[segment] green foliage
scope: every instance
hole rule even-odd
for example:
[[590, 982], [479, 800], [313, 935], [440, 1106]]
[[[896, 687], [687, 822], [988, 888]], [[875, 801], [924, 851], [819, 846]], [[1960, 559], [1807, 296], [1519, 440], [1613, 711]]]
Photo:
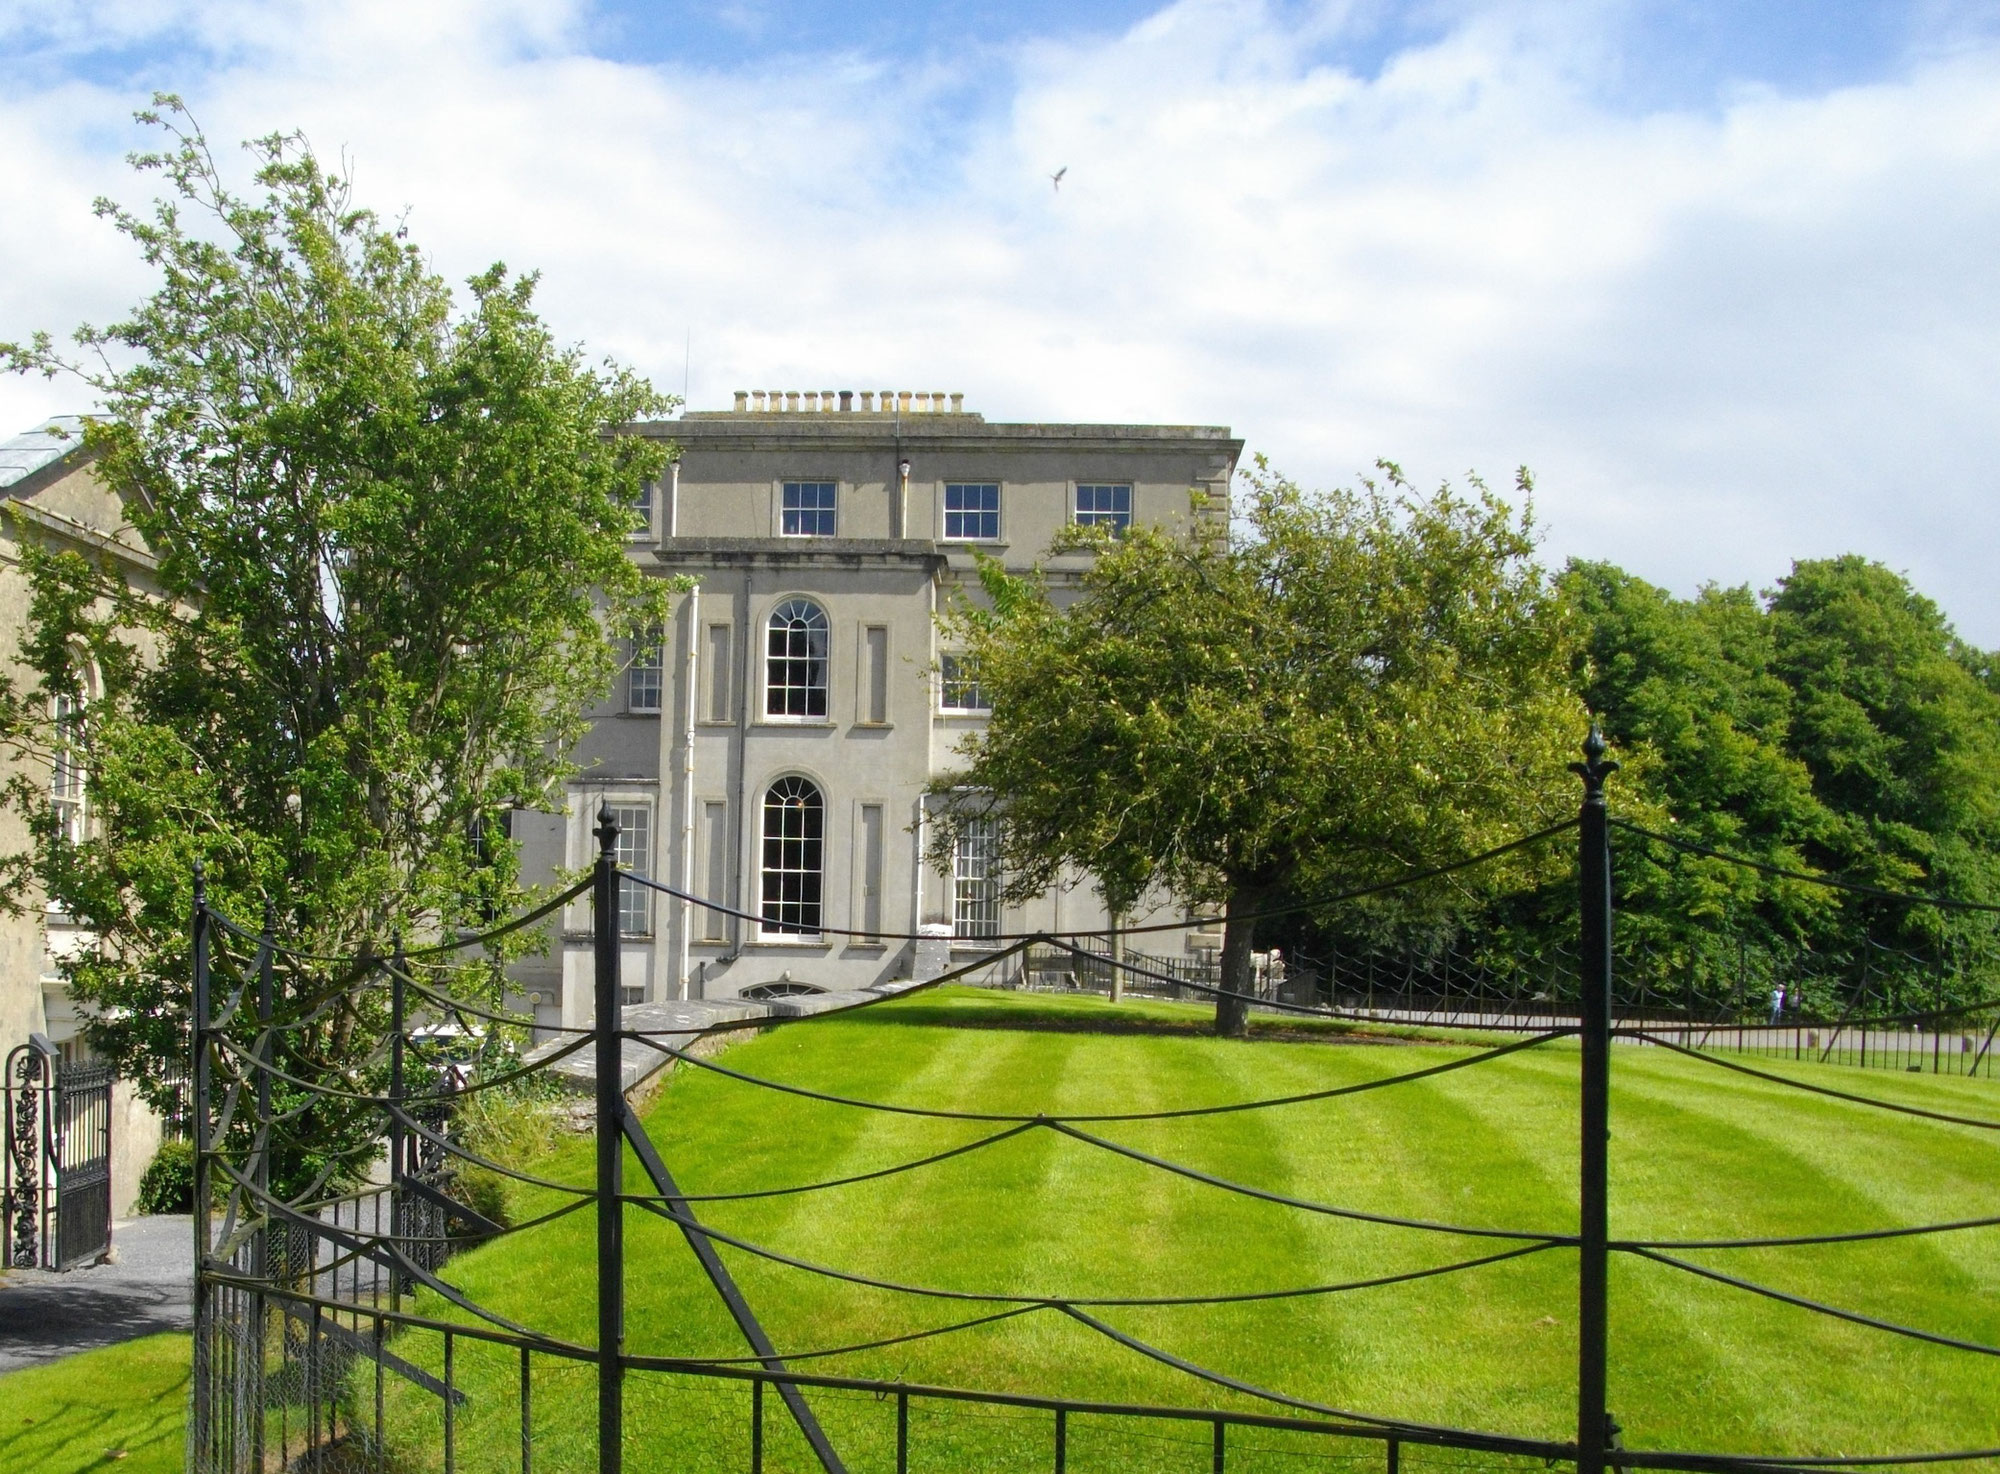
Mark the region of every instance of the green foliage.
[[[542, 1074], [512, 1086], [477, 1092], [460, 1098], [454, 1105], [451, 1129], [454, 1141], [468, 1152], [515, 1171], [524, 1171], [554, 1150], [566, 1134], [560, 1103], [567, 1097]], [[506, 1174], [462, 1160], [454, 1161], [448, 1190], [451, 1195], [491, 1221], [507, 1227], [520, 1220], [518, 1206], [524, 1184]]]
[[[560, 807], [568, 753], [613, 673], [616, 635], [658, 619], [665, 586], [645, 580], [624, 555], [635, 492], [663, 463], [659, 447], [613, 431], [669, 403], [634, 375], [557, 345], [533, 311], [534, 280], [495, 266], [472, 279], [466, 311], [400, 230], [380, 223], [294, 134], [249, 144], [261, 199], [237, 196], [175, 98], [160, 99], [168, 148], [133, 161], [169, 185], [148, 216], [102, 200], [98, 206], [159, 273], [159, 289], [120, 324], [77, 330], [85, 364], [64, 359], [45, 336], [0, 351], [14, 369], [78, 373], [105, 405], [86, 442], [159, 561], [158, 581], [138, 588], [76, 553], [33, 554], [34, 610], [24, 653], [40, 684], [15, 704], [13, 729], [25, 742], [57, 693], [90, 698], [70, 736], [90, 771], [91, 837], [69, 844], [33, 785], [17, 784], [13, 799], [35, 825], [36, 853], [15, 863], [100, 942], [62, 964], [95, 1044], [160, 1100], [187, 1051], [190, 870], [204, 859], [214, 901], [250, 925], [269, 907], [280, 931], [314, 953], [386, 953], [393, 933], [436, 934], [521, 904], [512, 845], [490, 842], [511, 806]], [[309, 1076], [375, 1078], [383, 999], [312, 1010], [347, 982], [279, 960], [279, 1064]], [[331, 1105], [314, 1111], [288, 1149], [298, 1177], [367, 1149], [365, 1128]], [[476, 989], [499, 975], [482, 965], [459, 983]]]
[[[1890, 570], [1853, 556], [1801, 563], [1762, 601], [1745, 588], [1707, 588], [1685, 601], [1606, 564], [1572, 563], [1562, 580], [1589, 632], [1578, 684], [1617, 749], [1641, 760], [1619, 783], [1626, 795], [1662, 808], [1680, 837], [1773, 865], [1910, 892], [1986, 902], [2000, 900], [2000, 712], [1988, 657], [1960, 642], [1936, 607]], [[1981, 985], [1962, 958], [1994, 940], [1991, 919], [1881, 903], [1621, 838], [1617, 851], [1622, 936], [1654, 949], [1695, 987], [1753, 972], [1749, 992], [1798, 976], [1907, 972], [1913, 1006], [1962, 1001]]]
[[[1095, 877], [1113, 908], [1127, 908], [1150, 887], [1165, 886], [1189, 902], [1226, 905], [1225, 986], [1247, 993], [1251, 928], [1239, 918], [1285, 892], [1313, 894], [1389, 880], [1478, 852], [1571, 813], [1575, 786], [1564, 769], [1584, 724], [1569, 682], [1572, 636], [1562, 601], [1534, 557], [1534, 525], [1483, 486], [1416, 495], [1386, 462], [1385, 482], [1313, 497], [1259, 464], [1238, 535], [1182, 538], [1140, 527], [1115, 540], [1085, 529], [1063, 546], [1088, 546], [1096, 556], [1072, 586], [983, 567], [988, 606], [955, 610], [948, 631], [975, 660], [995, 715], [962, 750], [966, 766], [936, 786], [956, 799], [937, 831], [941, 854], [968, 818], [1002, 813], [1003, 859], [1012, 895], [1033, 895], [1072, 870]], [[1487, 868], [1475, 886], [1518, 885], [1535, 872], [1536, 856]], [[1242, 1009], [1218, 1005], [1218, 1027], [1240, 1031]], [[1463, 901], [1432, 890], [1428, 904], [1450, 906]]]
[[137, 1201], [138, 1211], [143, 1214], [175, 1214], [192, 1212], [194, 1202], [195, 1166], [192, 1142], [182, 1140], [167, 1140], [162, 1142], [141, 1177]]

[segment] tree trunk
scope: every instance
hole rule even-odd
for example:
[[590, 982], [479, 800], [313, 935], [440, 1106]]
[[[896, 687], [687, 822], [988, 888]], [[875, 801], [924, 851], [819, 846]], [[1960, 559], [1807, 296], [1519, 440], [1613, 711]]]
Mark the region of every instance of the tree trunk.
[[1215, 1033], [1220, 1037], [1244, 1037], [1247, 1033], [1248, 1003], [1253, 987], [1252, 948], [1254, 922], [1248, 918], [1257, 908], [1261, 892], [1246, 885], [1232, 885], [1225, 910], [1224, 946], [1222, 951], [1220, 986], [1226, 996], [1216, 998]]

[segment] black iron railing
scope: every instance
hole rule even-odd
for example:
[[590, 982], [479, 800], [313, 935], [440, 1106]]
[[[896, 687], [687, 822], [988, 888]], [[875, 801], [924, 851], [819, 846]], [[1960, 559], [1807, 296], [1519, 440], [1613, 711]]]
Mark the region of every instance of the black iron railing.
[[[1735, 1056], [1718, 1052], [1719, 1023], [1633, 1014], [1615, 997], [1605, 753], [1594, 733], [1578, 770], [1586, 791], [1579, 819], [1518, 843], [1576, 837], [1580, 900], [1574, 985], [1549, 1010], [1388, 1007], [1389, 1017], [1487, 1032], [1491, 1046], [1357, 1084], [1224, 1105], [1084, 1114], [943, 1109], [843, 1097], [738, 1071], [670, 1034], [622, 1027], [616, 918], [621, 878], [690, 904], [715, 905], [615, 867], [616, 824], [603, 813], [594, 874], [536, 915], [590, 893], [597, 925], [594, 1023], [550, 1032], [555, 1047], [517, 1069], [473, 1081], [413, 1076], [407, 1058], [414, 1016], [446, 1010], [512, 1027], [533, 1024], [431, 988], [401, 949], [360, 966], [354, 987], [387, 988], [391, 1006], [385, 1082], [285, 1080], [289, 1092], [333, 1091], [379, 1112], [388, 1146], [386, 1181], [347, 1194], [279, 1196], [270, 1185], [269, 1129], [281, 1123], [273, 1102], [273, 937], [240, 931], [195, 888], [196, 1351], [189, 1468], [199, 1474], [249, 1474], [250, 1470], [387, 1468], [390, 1445], [417, 1440], [419, 1463], [453, 1472], [461, 1462], [467, 1367], [476, 1365], [483, 1396], [508, 1398], [516, 1415], [498, 1420], [519, 1449], [496, 1447], [489, 1417], [477, 1451], [482, 1467], [538, 1468], [549, 1378], [568, 1368], [566, 1406], [589, 1382], [594, 1411], [591, 1461], [600, 1474], [626, 1469], [624, 1416], [634, 1380], [735, 1398], [740, 1438], [712, 1422], [724, 1462], [761, 1473], [776, 1435], [831, 1474], [860, 1461], [824, 1426], [822, 1411], [843, 1408], [836, 1433], [911, 1469], [945, 1410], [1020, 1419], [1003, 1440], [1009, 1467], [1066, 1470], [1077, 1438], [1158, 1436], [1199, 1444], [1216, 1472], [1271, 1453], [1255, 1437], [1397, 1474], [1411, 1457], [1573, 1465], [1582, 1474], [1618, 1467], [1768, 1473], [1803, 1461], [1711, 1451], [1624, 1448], [1605, 1401], [1610, 1339], [1606, 1276], [1612, 1255], [1629, 1255], [1893, 1335], [1988, 1356], [2000, 1349], [1877, 1320], [1682, 1260], [1685, 1248], [1783, 1247], [1847, 1241], [1853, 1234], [1681, 1244], [1609, 1236], [1606, 1126], [1614, 1041], [1671, 1050], [1850, 1104], [1996, 1131], [2000, 1121], [1931, 1112], [1757, 1067], [1741, 1044], [1757, 1027], [1738, 1021]], [[1333, 1407], [1187, 1360], [1111, 1324], [1105, 1308], [1133, 1304], [1202, 1307], [1244, 1298], [1226, 1293], [1094, 1298], [1023, 1287], [1003, 1293], [903, 1282], [814, 1262], [720, 1229], [702, 1216], [705, 1199], [684, 1189], [619, 1089], [625, 1048], [635, 1045], [754, 1088], [885, 1113], [986, 1123], [990, 1132], [963, 1146], [866, 1174], [890, 1177], [1037, 1131], [1225, 1190], [1306, 1212], [1473, 1240], [1479, 1252], [1422, 1269], [1332, 1284], [1276, 1287], [1256, 1295], [1342, 1295], [1547, 1254], [1573, 1261], [1578, 1343], [1575, 1439], [1553, 1440], [1404, 1420]], [[1236, 1114], [1426, 1080], [1573, 1037], [1580, 1042], [1580, 1210], [1575, 1232], [1551, 1233], [1409, 1220], [1274, 1194], [1100, 1136], [1101, 1123]], [[1060, 1319], [1179, 1374], [1215, 1404], [1148, 1405], [848, 1376], [818, 1370], [839, 1357], [1029, 1316]], [[461, 1091], [497, 1088], [588, 1049], [595, 1058], [596, 1173], [589, 1187], [545, 1179], [468, 1151], [441, 1113]], [[453, 1251], [576, 1212], [595, 1217], [595, 1344], [556, 1337], [472, 1300], [442, 1274]], [[636, 1211], [677, 1229], [748, 1347], [740, 1357], [638, 1356], [625, 1340], [626, 1221]], [[718, 1250], [724, 1247], [792, 1273], [957, 1307], [962, 1319], [885, 1341], [799, 1348], [775, 1345]], [[449, 1194], [453, 1163], [519, 1175], [554, 1194], [557, 1208], [503, 1230]], [[1103, 937], [1009, 936], [965, 974], [1038, 948], [1097, 967]], [[213, 996], [217, 941], [255, 946], [256, 964], [227, 999]], [[1180, 977], [1129, 954], [1114, 963], [1128, 975], [1216, 996], [1218, 983]], [[1264, 999], [1269, 1010], [1366, 1022], [1386, 1012]], [[2000, 1450], [1942, 1450], [1861, 1460], [1874, 1466], [2000, 1457]], [[1856, 1015], [1838, 1026], [1880, 1053], [1896, 1022]], [[415, 1313], [407, 1291], [421, 1289], [470, 1318], [460, 1321]], [[1965, 1223], [1898, 1226], [1874, 1236], [1904, 1237], [1964, 1229]], [[839, 1182], [768, 1188], [768, 1195], [813, 1192]], [[623, 1180], [628, 1148], [646, 1181]], [[411, 1395], [437, 1414], [411, 1417]], [[1942, 1040], [1944, 1018], [1921, 1020]], [[769, 1027], [769, 1018], [716, 1027]]]

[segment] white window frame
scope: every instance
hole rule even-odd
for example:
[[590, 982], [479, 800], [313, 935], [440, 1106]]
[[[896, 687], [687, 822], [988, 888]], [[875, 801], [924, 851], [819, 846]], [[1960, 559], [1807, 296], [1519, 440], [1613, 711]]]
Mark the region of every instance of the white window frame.
[[[777, 532], [779, 536], [803, 540], [838, 537], [840, 494], [840, 482], [830, 479], [795, 478], [779, 481], [777, 489]], [[805, 488], [813, 488], [816, 497], [821, 490], [831, 494], [830, 506], [808, 506], [787, 507], [786, 502], [796, 489], [803, 503]], [[806, 517], [814, 518], [812, 531], [796, 530], [786, 525], [789, 517], [798, 517], [802, 527]], [[827, 530], [818, 530], [821, 516], [826, 519]]]
[[[975, 662], [969, 657], [957, 652], [945, 652], [940, 655], [938, 678], [939, 712], [952, 715], [990, 715], [992, 708], [981, 687]], [[970, 704], [965, 699], [968, 688], [971, 695]]]
[[57, 694], [50, 699], [52, 753], [49, 783], [49, 800], [60, 834], [71, 845], [81, 844], [88, 835], [87, 773], [79, 752], [75, 748], [78, 720], [87, 702], [86, 697]]
[[[944, 482], [939, 489], [940, 527], [940, 541], [955, 543], [996, 543], [1001, 541], [1005, 530], [1004, 517], [1005, 496], [1004, 483], [997, 481]], [[993, 495], [992, 508], [960, 509], [954, 510], [950, 506], [953, 491], [982, 490], [990, 489]], [[954, 534], [952, 520], [954, 516], [962, 518], [992, 518], [992, 532], [967, 533], [962, 530]]]
[[[619, 868], [649, 877], [653, 876], [654, 822], [654, 804], [650, 800], [612, 797], [605, 800], [619, 826], [615, 854]], [[653, 934], [655, 912], [652, 890], [621, 876], [619, 880], [618, 911], [619, 936], [626, 940], [650, 938]]]
[[636, 714], [656, 715], [663, 712], [665, 663], [664, 631], [657, 627], [636, 637], [632, 643], [632, 658], [627, 670], [627, 711]]
[[628, 540], [647, 540], [653, 536], [656, 502], [658, 488], [655, 482], [647, 480], [642, 482], [640, 491], [628, 504], [631, 510], [640, 516], [640, 525], [628, 532]]
[[[791, 595], [779, 601], [762, 620], [763, 668], [761, 706], [762, 720], [771, 723], [824, 724], [831, 723], [831, 693], [833, 684], [831, 619], [825, 607], [816, 600], [803, 595]], [[781, 615], [801, 606], [814, 612], [818, 619], [816, 648], [812, 624], [795, 612], [787, 619], [787, 625], [804, 622], [805, 654], [793, 653], [800, 631], [789, 627], [783, 634], [787, 645], [782, 653], [774, 652], [773, 642]], [[784, 666], [784, 682], [773, 682], [773, 665]], [[780, 711], [772, 709], [775, 692], [785, 692]], [[802, 667], [808, 676], [804, 682], [794, 682], [791, 678]], [[813, 683], [809, 674], [816, 660], [820, 679]], [[792, 692], [805, 693], [799, 701], [793, 702]], [[813, 692], [817, 691], [817, 710], [813, 711]], [[793, 705], [804, 706], [804, 711], [790, 710]]]
[[1001, 933], [1001, 887], [999, 861], [1000, 823], [995, 818], [968, 818], [957, 837], [953, 850], [952, 901], [953, 933], [954, 940], [991, 944]]
[[[829, 808], [823, 785], [801, 773], [780, 774], [764, 786], [758, 806], [758, 929], [761, 940], [817, 943], [826, 922], [826, 862]], [[786, 832], [794, 814], [798, 820], [797, 833]], [[771, 833], [774, 813], [778, 817], [779, 833]], [[792, 894], [787, 894], [787, 877], [794, 877]], [[774, 866], [772, 844], [779, 845]], [[797, 853], [786, 850], [787, 845], [798, 845]], [[816, 809], [817, 824], [810, 818]]]
[[[1133, 525], [1134, 487], [1132, 483], [1078, 482], [1072, 484], [1071, 499], [1071, 516], [1075, 525], [1109, 527], [1120, 534]], [[1115, 510], [1104, 510], [1094, 507], [1087, 510], [1081, 505], [1085, 492], [1121, 491], [1125, 493], [1125, 508], [1122, 515]]]

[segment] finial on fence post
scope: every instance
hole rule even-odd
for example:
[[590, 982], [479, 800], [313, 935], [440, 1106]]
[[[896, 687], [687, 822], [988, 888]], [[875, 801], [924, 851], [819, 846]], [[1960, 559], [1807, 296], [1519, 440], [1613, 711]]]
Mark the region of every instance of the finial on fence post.
[[616, 844], [621, 828], [608, 801], [601, 804], [596, 825], [593, 832], [599, 843], [599, 854], [609, 859], [615, 857]]
[[207, 902], [207, 891], [204, 861], [198, 858], [193, 863], [193, 904], [197, 910], [205, 909]]
[[1618, 761], [1606, 759], [1607, 746], [1598, 723], [1594, 719], [1582, 747], [1586, 761], [1569, 765], [1571, 771], [1581, 778], [1585, 786], [1585, 802], [1602, 805], [1605, 780], [1610, 774], [1620, 770]]

